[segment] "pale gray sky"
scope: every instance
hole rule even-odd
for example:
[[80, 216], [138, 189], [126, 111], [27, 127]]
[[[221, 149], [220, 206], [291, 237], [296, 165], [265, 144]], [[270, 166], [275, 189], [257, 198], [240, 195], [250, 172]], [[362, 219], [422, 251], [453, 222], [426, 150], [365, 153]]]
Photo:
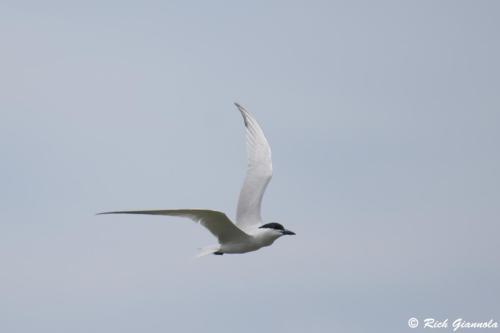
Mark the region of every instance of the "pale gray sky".
[[[500, 320], [499, 216], [500, 212], [500, 62], [500, 4], [495, 1], [114, 1], [5, 1], [0, 2], [0, 155], [0, 331], [12, 333], [245, 332], [406, 332], [408, 317], [464, 318], [470, 320]], [[192, 259], [199, 247], [214, 243], [210, 233], [188, 221], [146, 216], [93, 216], [103, 210], [149, 208], [214, 208], [234, 216], [237, 196], [245, 172], [244, 129], [233, 100], [244, 104], [260, 121], [273, 148], [275, 174], [264, 200], [264, 219], [280, 222], [298, 234], [278, 241], [271, 247], [246, 255]]]

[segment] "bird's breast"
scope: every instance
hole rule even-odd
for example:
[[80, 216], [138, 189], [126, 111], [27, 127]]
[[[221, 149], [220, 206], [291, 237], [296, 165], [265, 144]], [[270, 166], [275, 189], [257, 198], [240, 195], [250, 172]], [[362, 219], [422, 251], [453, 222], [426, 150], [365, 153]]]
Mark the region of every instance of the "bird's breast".
[[267, 232], [265, 230], [255, 233], [253, 236], [254, 241], [260, 245], [260, 247], [268, 246], [272, 244], [279, 236], [278, 236], [273, 233]]

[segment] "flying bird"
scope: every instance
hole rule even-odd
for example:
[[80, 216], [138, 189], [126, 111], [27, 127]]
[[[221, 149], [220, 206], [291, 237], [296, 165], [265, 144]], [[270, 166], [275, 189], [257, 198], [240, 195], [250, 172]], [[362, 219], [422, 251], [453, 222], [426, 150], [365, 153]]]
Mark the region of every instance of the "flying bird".
[[291, 231], [286, 229], [280, 224], [275, 222], [263, 223], [261, 216], [261, 203], [266, 188], [272, 177], [272, 163], [270, 146], [261, 128], [254, 117], [243, 107], [237, 103], [235, 103], [243, 118], [246, 131], [246, 140], [248, 164], [247, 173], [239, 197], [237, 208], [236, 223], [232, 222], [225, 213], [219, 211], [203, 209], [142, 210], [130, 211], [116, 211], [99, 213], [98, 215], [105, 214], [135, 214], [162, 215], [188, 218], [199, 223], [211, 232], [218, 240], [218, 244], [209, 246], [202, 249], [198, 256], [202, 256], [210, 254], [220, 255], [227, 254], [237, 254], [251, 252], [270, 245], [277, 239], [285, 235], [296, 235]]

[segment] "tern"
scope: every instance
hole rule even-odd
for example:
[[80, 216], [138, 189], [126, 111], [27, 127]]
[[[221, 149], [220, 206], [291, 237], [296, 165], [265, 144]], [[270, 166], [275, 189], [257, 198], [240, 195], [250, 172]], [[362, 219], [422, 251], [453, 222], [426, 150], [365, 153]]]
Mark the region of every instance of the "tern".
[[210, 255], [237, 254], [251, 252], [273, 244], [275, 240], [285, 235], [296, 235], [291, 231], [286, 229], [280, 224], [275, 222], [263, 223], [261, 216], [261, 205], [264, 192], [272, 177], [272, 163], [270, 146], [260, 126], [254, 117], [243, 107], [237, 103], [235, 103], [243, 118], [246, 131], [246, 140], [248, 164], [247, 173], [239, 197], [237, 206], [236, 223], [232, 222], [225, 213], [219, 211], [204, 209], [139, 210], [131, 211], [115, 211], [99, 213], [98, 215], [105, 214], [139, 214], [171, 216], [188, 218], [199, 223], [211, 232], [218, 240], [218, 244], [202, 248], [198, 256]]

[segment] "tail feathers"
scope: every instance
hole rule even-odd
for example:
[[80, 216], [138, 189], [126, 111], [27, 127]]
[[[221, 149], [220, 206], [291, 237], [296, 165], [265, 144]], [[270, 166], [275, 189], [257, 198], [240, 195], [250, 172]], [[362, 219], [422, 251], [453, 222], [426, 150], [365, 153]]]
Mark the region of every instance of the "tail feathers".
[[207, 255], [212, 254], [220, 250], [220, 245], [211, 245], [201, 248], [200, 249], [200, 250], [196, 257], [197, 258], [199, 258]]

